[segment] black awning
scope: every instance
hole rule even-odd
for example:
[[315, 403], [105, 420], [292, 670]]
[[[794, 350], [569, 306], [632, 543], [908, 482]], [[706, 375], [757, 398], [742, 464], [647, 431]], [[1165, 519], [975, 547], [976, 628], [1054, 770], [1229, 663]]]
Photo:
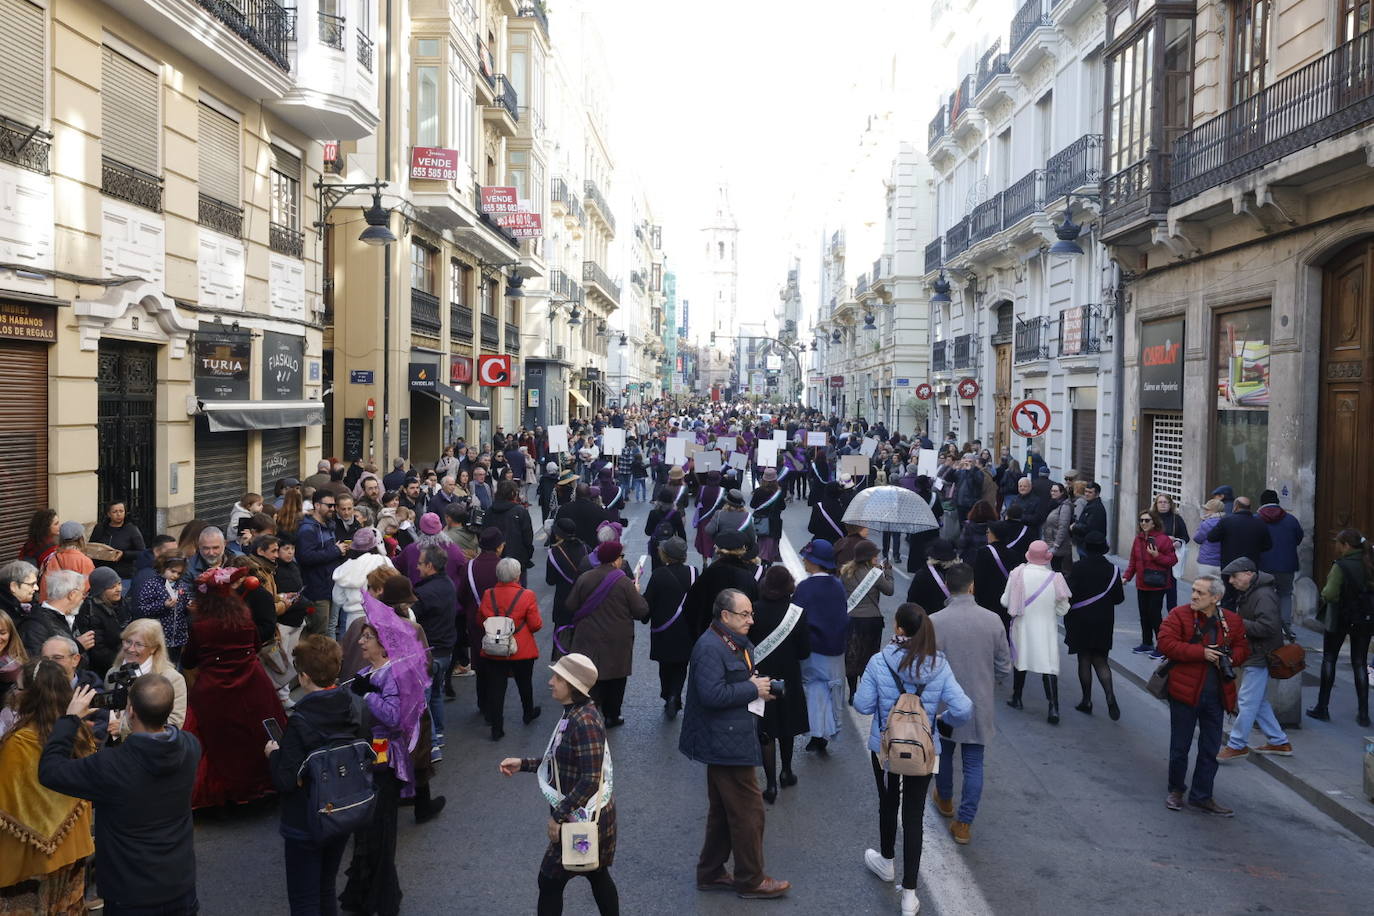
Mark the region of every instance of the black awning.
[[486, 406], [451, 387], [442, 383], [435, 382], [435, 390], [415, 389], [437, 400], [447, 400], [463, 408], [469, 417], [478, 420], [487, 419], [490, 415], [490, 409]]
[[206, 416], [210, 431], [217, 432], [324, 426], [324, 406], [321, 401], [198, 401], [198, 412]]

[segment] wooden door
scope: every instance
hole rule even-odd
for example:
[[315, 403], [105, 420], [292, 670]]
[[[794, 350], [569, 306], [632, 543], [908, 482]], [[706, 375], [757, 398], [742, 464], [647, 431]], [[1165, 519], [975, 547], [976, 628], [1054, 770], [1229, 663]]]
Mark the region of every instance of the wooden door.
[[1374, 446], [1368, 434], [1374, 415], [1374, 309], [1371, 302], [1374, 244], [1367, 240], [1346, 249], [1327, 267], [1324, 278], [1318, 443], [1317, 505], [1314, 529], [1314, 576], [1320, 584], [1336, 554], [1332, 540], [1341, 529], [1352, 528], [1374, 536], [1374, 489], [1368, 485], [1368, 469], [1374, 456]]
[[995, 372], [995, 380], [994, 399], [996, 416], [995, 421], [995, 455], [1000, 456], [1002, 448], [1012, 448], [1011, 438], [1010, 415], [1012, 404], [1012, 345], [1008, 343], [994, 346]]

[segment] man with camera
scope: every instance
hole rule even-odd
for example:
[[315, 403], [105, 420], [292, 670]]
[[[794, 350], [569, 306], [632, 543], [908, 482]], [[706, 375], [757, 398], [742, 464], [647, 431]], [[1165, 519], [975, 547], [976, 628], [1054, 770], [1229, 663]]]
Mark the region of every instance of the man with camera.
[[1237, 596], [1236, 612], [1243, 621], [1250, 656], [1242, 666], [1242, 678], [1238, 693], [1238, 712], [1226, 746], [1218, 756], [1218, 763], [1224, 763], [1248, 757], [1252, 753], [1247, 740], [1252, 727], [1258, 723], [1268, 742], [1254, 750], [1259, 753], [1291, 757], [1292, 747], [1267, 698], [1266, 692], [1269, 681], [1268, 655], [1283, 645], [1284, 635], [1277, 591], [1271, 574], [1258, 571], [1253, 560], [1244, 556], [1234, 560], [1223, 568], [1222, 573]]
[[1197, 757], [1187, 804], [1197, 810], [1220, 817], [1231, 817], [1235, 813], [1213, 799], [1213, 782], [1218, 766], [1217, 757], [1221, 744], [1224, 712], [1237, 710], [1237, 691], [1234, 666], [1243, 664], [1250, 654], [1243, 620], [1236, 614], [1217, 605], [1226, 589], [1219, 577], [1204, 574], [1193, 581], [1190, 604], [1174, 609], [1160, 626], [1156, 645], [1168, 661], [1167, 693], [1169, 700], [1171, 728], [1166, 806], [1171, 810], [1182, 810], [1187, 782], [1187, 764], [1193, 736], [1197, 731]]
[[[750, 599], [738, 589], [724, 589], [715, 597], [712, 622], [693, 647], [679, 750], [688, 758], [706, 764], [709, 805], [705, 838], [695, 873], [699, 891], [734, 891], [741, 899], [776, 898], [786, 894], [791, 883], [766, 876], [763, 857], [764, 805], [755, 774], [762, 760], [755, 716], [761, 716], [764, 702], [773, 699], [768, 678], [755, 673], [752, 660], [754, 648], [746, 636], [754, 617]], [[724, 868], [733, 851], [734, 874]]]
[[39, 763], [39, 782], [49, 789], [95, 803], [95, 861], [97, 880], [107, 916], [156, 912], [161, 916], [189, 916], [198, 912], [191, 799], [201, 749], [196, 737], [166, 724], [175, 698], [171, 683], [163, 675], [151, 674], [136, 679], [130, 689], [126, 716], [132, 734], [124, 741], [85, 758], [71, 758], [80, 720], [88, 715], [96, 692], [85, 686], [77, 688], [64, 716], [54, 725]]

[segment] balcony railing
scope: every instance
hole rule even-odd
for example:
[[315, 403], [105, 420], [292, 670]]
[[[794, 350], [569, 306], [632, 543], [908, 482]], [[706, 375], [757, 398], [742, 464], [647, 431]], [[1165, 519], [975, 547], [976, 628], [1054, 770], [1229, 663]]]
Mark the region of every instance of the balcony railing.
[[1010, 28], [1010, 40], [1009, 53], [1013, 56], [1036, 29], [1042, 27], [1053, 27], [1053, 20], [1047, 13], [1045, 0], [1028, 0], [1020, 8], [1013, 18]]
[[494, 60], [490, 49], [480, 37], [476, 37], [479, 62], [479, 73], [492, 89], [496, 89], [497, 81], [494, 65]]
[[288, 53], [290, 43], [296, 41], [296, 9], [283, 7], [273, 0], [195, 0], [198, 4], [282, 70], [290, 72], [291, 68]]
[[450, 336], [451, 340], [471, 342], [474, 334], [473, 321], [473, 313], [470, 307], [457, 303], [450, 303]]
[[1102, 231], [1108, 233], [1152, 214], [1161, 214], [1167, 211], [1170, 195], [1171, 157], [1158, 151], [1150, 150], [1143, 159], [1108, 177], [1103, 184], [1103, 200]]
[[499, 341], [498, 320], [493, 316], [483, 314], [480, 319], [480, 341], [482, 346], [494, 349], [499, 347]]
[[302, 232], [291, 227], [274, 222], [269, 222], [269, 246], [272, 251], [300, 259], [303, 255], [304, 236]]
[[429, 337], [439, 337], [441, 330], [441, 318], [438, 298], [432, 294], [412, 288], [411, 295], [411, 333]]
[[1021, 363], [1049, 359], [1048, 318], [1041, 316], [1018, 322], [1014, 337], [1014, 362]]
[[950, 121], [952, 125], [972, 106], [976, 88], [976, 75], [968, 74], [961, 80], [959, 85], [951, 97], [950, 108]]
[[549, 38], [549, 23], [546, 6], [543, 0], [521, 0], [518, 15], [522, 18], [533, 18], [538, 22], [546, 38]]
[[632, 270], [630, 277], [631, 283], [643, 290], [647, 290], [647, 285], [645, 277], [641, 272]]
[[1088, 185], [1096, 186], [1102, 179], [1102, 135], [1091, 134], [1083, 136], [1050, 158], [1045, 169], [1045, 199], [1050, 200], [1068, 194]]
[[949, 127], [948, 109], [942, 105], [936, 115], [931, 121], [928, 128], [928, 147], [934, 147], [941, 139]]
[[36, 127], [30, 127], [4, 117], [0, 115], [0, 159], [23, 168], [43, 174], [49, 174], [49, 159], [52, 135]]
[[520, 350], [520, 327], [514, 323], [506, 322], [504, 325], [504, 329], [506, 345], [505, 350], [510, 353], [518, 353]]
[[620, 297], [620, 290], [617, 284], [611, 281], [602, 268], [594, 261], [588, 260], [583, 262], [583, 283], [596, 283], [613, 300], [618, 302]]
[[875, 284], [883, 277], [888, 275], [883, 270], [884, 265], [882, 256], [874, 260], [873, 266], [872, 277]]
[[101, 189], [103, 194], [146, 208], [155, 212], [162, 212], [163, 179], [159, 176], [151, 174], [107, 157], [102, 157], [102, 180]]
[[346, 30], [345, 17], [323, 12], [318, 12], [318, 30], [319, 40], [322, 45], [338, 50], [343, 50], [345, 42]]
[[244, 212], [241, 208], [202, 193], [199, 196], [198, 220], [201, 225], [234, 238], [241, 238]]
[[1043, 188], [1044, 171], [1036, 168], [1003, 192], [1003, 228], [1009, 228], [1042, 208], [1044, 203]]
[[856, 297], [862, 296], [866, 294], [870, 287], [869, 278], [867, 274], [861, 274], [855, 282], [854, 292]]
[[987, 200], [975, 207], [971, 214], [970, 242], [975, 243], [985, 240], [1000, 230], [1002, 226], [1002, 208], [1003, 194], [999, 192]]
[[496, 85], [496, 104], [505, 109], [512, 119], [518, 121], [519, 117], [518, 95], [514, 87], [504, 74], [498, 74]]
[[980, 60], [978, 66], [975, 90], [975, 96], [981, 95], [990, 83], [999, 76], [1009, 73], [1008, 55], [1001, 52], [1001, 42], [999, 38], [984, 54]]
[[584, 196], [595, 205], [613, 234], [615, 230], [615, 221], [612, 213], [604, 197], [595, 182], [591, 180], [584, 180]]
[[942, 249], [943, 238], [937, 237], [925, 247], [924, 263], [925, 273], [930, 273], [938, 270], [943, 264]]
[[1374, 33], [1366, 32], [1179, 137], [1173, 148], [1171, 201], [1176, 203], [1314, 144], [1374, 121]]
[[1059, 357], [1068, 357], [1098, 354], [1101, 350], [1102, 315], [1099, 305], [1081, 305], [1063, 309], [1060, 313], [1059, 324]]
[[478, 213], [478, 220], [482, 225], [502, 239], [507, 244], [516, 249], [520, 248], [520, 241], [513, 236], [509, 230], [499, 225], [489, 214], [483, 213]]
[[973, 335], [965, 334], [954, 337], [952, 366], [956, 369], [965, 369], [973, 366]]
[[941, 340], [934, 343], [932, 347], [931, 367], [933, 372], [940, 372], [947, 371], [951, 368], [948, 355], [948, 341]]
[[357, 32], [357, 47], [356, 54], [358, 62], [367, 72], [372, 72], [374, 64], [374, 41], [360, 29]]
[[968, 246], [970, 221], [969, 216], [965, 217], [950, 227], [945, 234], [945, 258], [951, 258], [965, 251]]

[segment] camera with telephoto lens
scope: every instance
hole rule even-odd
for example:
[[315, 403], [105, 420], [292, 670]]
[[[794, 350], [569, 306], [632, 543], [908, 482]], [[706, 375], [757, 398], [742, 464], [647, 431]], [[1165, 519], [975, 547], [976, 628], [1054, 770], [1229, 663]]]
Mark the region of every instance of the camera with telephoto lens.
[[778, 679], [770, 679], [769, 684], [769, 692], [774, 700], [782, 700], [785, 696], [785, 681]]
[[1236, 675], [1232, 661], [1229, 647], [1218, 645], [1213, 645], [1209, 647], [1220, 653], [1219, 657], [1216, 664], [1221, 678], [1226, 681], [1231, 681], [1236, 679]]
[[128, 705], [129, 689], [139, 675], [140, 664], [127, 662], [108, 675], [110, 685], [98, 691], [91, 703], [92, 708], [112, 710], [122, 710]]
[[466, 527], [475, 531], [480, 531], [486, 524], [487, 510], [474, 500], [469, 506], [468, 518], [465, 524]]

